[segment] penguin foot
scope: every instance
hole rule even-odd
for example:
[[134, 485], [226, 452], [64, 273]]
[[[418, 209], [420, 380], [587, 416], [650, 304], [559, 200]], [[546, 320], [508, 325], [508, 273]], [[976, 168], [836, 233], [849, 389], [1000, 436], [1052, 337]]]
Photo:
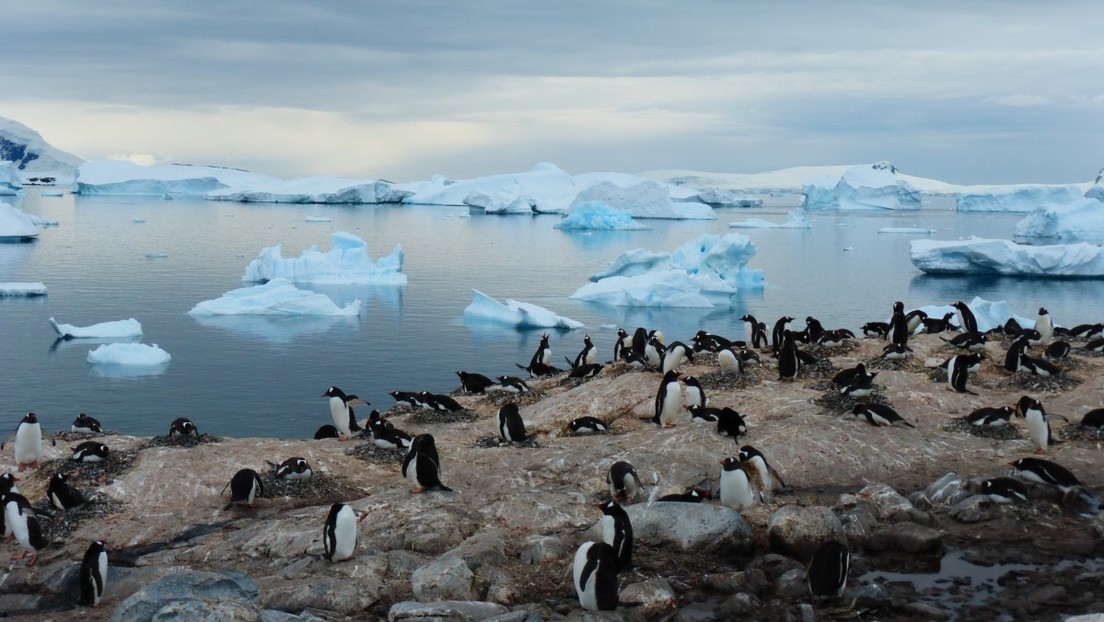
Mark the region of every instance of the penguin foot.
[[663, 424], [664, 429], [665, 428], [671, 428], [675, 427], [675, 424], [671, 423], [667, 423]]
[[416, 488], [410, 489], [411, 494], [419, 494], [425, 491], [425, 489], [420, 487]]
[[1039, 454], [1043, 454], [1047, 451], [1043, 448], [1038, 448], [1034, 453], [1038, 455]]
[[22, 551], [14, 558], [14, 562], [18, 563], [19, 562], [21, 561], [26, 557], [27, 553], [26, 551]]

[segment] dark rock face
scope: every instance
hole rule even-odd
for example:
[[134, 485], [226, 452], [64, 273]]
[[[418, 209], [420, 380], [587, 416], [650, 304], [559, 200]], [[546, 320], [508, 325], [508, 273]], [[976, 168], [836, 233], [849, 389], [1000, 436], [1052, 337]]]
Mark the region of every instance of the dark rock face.
[[39, 154], [27, 150], [27, 145], [16, 143], [0, 135], [0, 160], [15, 162], [19, 170], [25, 170], [28, 163], [39, 158]]

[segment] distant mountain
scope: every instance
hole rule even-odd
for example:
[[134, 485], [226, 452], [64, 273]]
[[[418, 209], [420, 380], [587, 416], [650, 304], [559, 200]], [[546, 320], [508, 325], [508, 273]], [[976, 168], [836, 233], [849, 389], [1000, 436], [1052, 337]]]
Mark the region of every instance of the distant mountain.
[[70, 176], [85, 161], [77, 156], [60, 150], [46, 143], [39, 133], [18, 122], [0, 116], [0, 161], [11, 161], [24, 179], [31, 173], [52, 173]]

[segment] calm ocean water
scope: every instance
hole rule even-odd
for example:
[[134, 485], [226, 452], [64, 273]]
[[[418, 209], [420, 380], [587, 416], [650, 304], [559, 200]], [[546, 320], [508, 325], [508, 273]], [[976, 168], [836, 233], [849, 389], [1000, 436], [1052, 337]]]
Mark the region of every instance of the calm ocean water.
[[[752, 216], [781, 222], [800, 197], [767, 197], [763, 208], [718, 210], [719, 221], [648, 222], [652, 231], [578, 233], [553, 229], [559, 217], [467, 217], [466, 207], [359, 207], [244, 204], [137, 197], [42, 197], [32, 188], [15, 205], [60, 225], [43, 230], [35, 244], [0, 245], [0, 281], [42, 281], [50, 294], [38, 299], [0, 298], [0, 430], [8, 434], [26, 412], [34, 410], [49, 431], [66, 430], [79, 411], [98, 417], [107, 429], [137, 435], [165, 434], [174, 417], [189, 416], [202, 431], [218, 435], [308, 438], [331, 417], [321, 393], [332, 384], [357, 394], [382, 410], [392, 406], [391, 390], [451, 391], [458, 386], [457, 369], [493, 375], [518, 372], [513, 363], [527, 363], [541, 332], [465, 323], [463, 316], [473, 287], [499, 299], [511, 298], [537, 304], [587, 324], [585, 329], [552, 334], [555, 357], [575, 356], [588, 332], [606, 359], [611, 355], [616, 326], [661, 328], [669, 339], [687, 339], [700, 328], [742, 339], [745, 312], [771, 323], [781, 315], [816, 316], [828, 328], [857, 328], [866, 321], [887, 319], [894, 299], [911, 307], [972, 299], [1007, 300], [1016, 313], [1030, 317], [1044, 305], [1061, 325], [1100, 320], [1104, 282], [924, 276], [908, 260], [909, 234], [877, 234], [881, 227], [929, 227], [935, 240], [974, 235], [1008, 238], [1019, 214], [956, 214], [951, 199], [935, 199], [920, 212], [888, 214], [813, 214], [811, 230], [737, 230], [751, 237], [760, 250], [748, 266], [764, 270], [768, 287], [736, 296], [727, 308], [654, 310], [610, 308], [573, 301], [567, 297], [618, 254], [629, 249], [671, 250], [698, 235], [729, 233], [728, 222]], [[240, 287], [245, 265], [264, 247], [280, 243], [287, 258], [314, 244], [328, 251], [331, 231], [345, 230], [364, 238], [374, 259], [403, 244], [409, 284], [403, 287], [311, 287], [343, 304], [356, 297], [365, 303], [358, 318], [273, 320], [262, 318], [197, 319], [186, 314], [195, 304]], [[107, 375], [85, 362], [92, 344], [78, 340], [56, 343], [46, 318], [80, 326], [133, 317], [142, 323], [145, 343], [156, 343], [173, 357], [168, 367], [156, 375]], [[329, 216], [331, 223], [307, 223], [306, 216]]]

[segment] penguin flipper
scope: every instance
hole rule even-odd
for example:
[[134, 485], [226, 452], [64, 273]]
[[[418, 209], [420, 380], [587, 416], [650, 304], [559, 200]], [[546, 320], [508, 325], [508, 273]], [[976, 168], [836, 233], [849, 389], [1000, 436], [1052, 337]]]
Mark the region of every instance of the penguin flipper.
[[0, 450], [15, 437], [18, 431], [18, 427], [17, 429], [11, 432], [0, 444]]
[[40, 426], [40, 429], [42, 436], [50, 440], [51, 444], [56, 447], [56, 440], [52, 434], [43, 427]]

